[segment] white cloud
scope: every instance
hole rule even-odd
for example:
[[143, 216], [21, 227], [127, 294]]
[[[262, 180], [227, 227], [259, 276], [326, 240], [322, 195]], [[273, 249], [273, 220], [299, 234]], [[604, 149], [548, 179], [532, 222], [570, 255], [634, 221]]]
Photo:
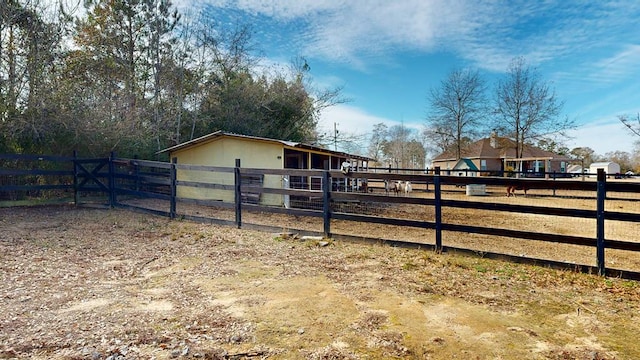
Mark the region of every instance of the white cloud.
[[341, 133], [355, 136], [361, 138], [366, 142], [368, 138], [371, 134], [375, 125], [379, 123], [383, 123], [389, 127], [400, 125], [404, 126], [415, 132], [419, 133], [422, 129], [422, 125], [414, 122], [403, 122], [373, 115], [360, 108], [343, 104], [340, 104], [324, 110], [319, 120], [318, 131], [331, 136], [336, 129]]
[[578, 147], [588, 147], [594, 150], [596, 154], [603, 155], [608, 152], [621, 151], [632, 152], [635, 141], [639, 140], [637, 136], [631, 134], [620, 121], [603, 120], [593, 122], [583, 126], [575, 130], [569, 132], [569, 136], [574, 138], [566, 142], [567, 147], [571, 149]]
[[[298, 22], [295, 33], [289, 34], [291, 45], [300, 53], [348, 63], [357, 68], [366, 68], [373, 57], [379, 62], [401, 50], [428, 52], [435, 51], [453, 52], [480, 68], [498, 72], [505, 71], [511, 58], [524, 55], [530, 63], [535, 65], [552, 60], [558, 60], [607, 47], [612, 38], [625, 37], [630, 45], [638, 42], [640, 33], [635, 32], [640, 4], [627, 1], [586, 3], [582, 2], [532, 1], [513, 1], [481, 2], [473, 0], [409, 0], [399, 1], [377, 0], [362, 1], [328, 0], [303, 1], [297, 0], [174, 0], [174, 4], [183, 11], [208, 6], [241, 10], [252, 15], [264, 16], [280, 23]], [[637, 60], [640, 52], [639, 47], [631, 45], [619, 53], [606, 59], [584, 64], [589, 70], [592, 64], [606, 78], [624, 76]], [[80, 0], [62, 0], [71, 7], [79, 7]]]
[[[628, 2], [598, 2], [594, 3], [553, 1], [514, 1], [480, 2], [473, 0], [413, 0], [395, 1], [381, 0], [359, 1], [329, 0], [306, 1], [292, 0], [208, 0], [212, 6], [238, 9], [253, 15], [261, 15], [282, 23], [296, 23], [296, 34], [290, 34], [292, 46], [306, 55], [350, 64], [354, 68], [366, 69], [370, 61], [386, 62], [400, 51], [439, 52], [452, 52], [480, 68], [503, 73], [512, 57], [523, 56], [534, 65], [571, 58], [577, 54], [583, 54], [608, 47], [612, 38], [625, 37], [630, 44], [640, 41], [636, 28], [639, 5]], [[578, 59], [587, 66], [590, 59]]]
[[325, 109], [322, 113], [319, 121], [318, 128], [319, 132], [329, 134], [333, 134], [334, 130], [334, 124], [338, 131], [359, 136], [368, 134], [372, 131], [375, 124], [384, 123], [391, 126], [395, 124], [392, 120], [372, 115], [359, 108], [347, 105], [341, 104]]
[[341, 1], [325, 0], [306, 1], [294, 0], [210, 0], [209, 3], [215, 6], [224, 7], [234, 7], [252, 13], [258, 13], [279, 19], [286, 20], [302, 17], [320, 12], [338, 9], [344, 5]]
[[460, 32], [466, 33], [482, 25], [468, 20], [473, 18], [475, 9], [466, 5], [464, 0], [433, 0], [429, 1], [417, 0], [393, 1], [380, 0], [362, 1], [347, 1], [249, 0], [230, 1], [226, 0], [211, 0], [207, 3], [216, 7], [234, 8], [256, 15], [262, 15], [284, 23], [298, 21], [302, 24], [298, 34], [290, 34], [300, 51], [311, 56], [316, 56], [352, 64], [354, 67], [364, 66], [365, 60], [375, 56], [378, 60], [399, 49], [430, 50], [447, 43], [449, 38]]
[[607, 58], [601, 60], [594, 64], [594, 67], [599, 70], [593, 76], [604, 82], [615, 82], [627, 79], [629, 75], [634, 74], [638, 72], [638, 63], [640, 63], [640, 45], [627, 45], [620, 51]]

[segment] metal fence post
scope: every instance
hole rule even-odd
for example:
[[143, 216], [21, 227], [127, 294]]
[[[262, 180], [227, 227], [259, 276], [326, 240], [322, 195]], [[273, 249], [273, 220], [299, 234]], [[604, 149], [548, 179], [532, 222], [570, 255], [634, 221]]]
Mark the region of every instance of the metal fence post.
[[77, 150], [73, 150], [73, 178], [74, 198], [74, 202], [75, 206], [79, 206], [79, 192], [78, 187], [79, 183], [78, 181], [79, 173], [77, 160], [78, 156]]
[[177, 168], [176, 170], [177, 158], [175, 157], [171, 159], [170, 176], [170, 208], [169, 212], [171, 220], [176, 218], [176, 207], [177, 185]]
[[605, 267], [605, 209], [606, 187], [606, 175], [603, 169], [597, 169], [597, 206], [596, 210], [597, 216], [596, 215], [597, 233], [597, 261], [598, 275], [604, 276], [606, 272]]
[[234, 177], [235, 201], [235, 215], [236, 225], [239, 230], [242, 224], [242, 212], [241, 203], [242, 199], [241, 194], [241, 176], [240, 172], [241, 160], [239, 159], [235, 159]]
[[331, 176], [329, 171], [325, 170], [323, 173], [323, 213], [324, 235], [325, 238], [329, 238], [331, 235], [330, 231], [331, 211], [330, 201], [331, 199]]
[[442, 218], [441, 195], [441, 186], [440, 171], [440, 167], [435, 167], [434, 178], [435, 215], [435, 232], [436, 240], [435, 248], [436, 252], [441, 253], [442, 251]]

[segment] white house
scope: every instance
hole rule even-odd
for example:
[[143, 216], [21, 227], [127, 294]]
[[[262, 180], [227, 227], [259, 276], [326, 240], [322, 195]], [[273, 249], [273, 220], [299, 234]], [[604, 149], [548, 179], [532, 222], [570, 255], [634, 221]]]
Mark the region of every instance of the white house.
[[612, 175], [619, 174], [621, 170], [620, 165], [614, 162], [596, 162], [591, 164], [589, 168], [589, 172], [591, 175], [595, 175], [600, 168], [604, 169], [607, 175]]

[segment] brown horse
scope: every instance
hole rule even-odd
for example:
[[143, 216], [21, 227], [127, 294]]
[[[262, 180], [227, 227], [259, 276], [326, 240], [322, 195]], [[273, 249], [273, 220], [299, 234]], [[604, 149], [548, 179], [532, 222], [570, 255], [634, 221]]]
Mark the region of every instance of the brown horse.
[[515, 190], [523, 190], [525, 197], [527, 193], [527, 189], [525, 186], [521, 185], [508, 185], [506, 189], [507, 197], [514, 196], [515, 198], [516, 194]]

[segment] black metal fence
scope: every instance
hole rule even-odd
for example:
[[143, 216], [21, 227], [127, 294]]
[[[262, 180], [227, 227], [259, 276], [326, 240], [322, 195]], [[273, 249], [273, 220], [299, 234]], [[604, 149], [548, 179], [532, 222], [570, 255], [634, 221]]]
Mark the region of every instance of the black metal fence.
[[[98, 204], [144, 211], [163, 216], [230, 225], [240, 228], [256, 228], [268, 230], [281, 230], [285, 227], [270, 219], [268, 225], [252, 219], [245, 221], [242, 216], [258, 213], [318, 219], [318, 228], [298, 229], [287, 224], [287, 229], [342, 239], [355, 239], [442, 251], [470, 251], [485, 256], [640, 280], [640, 268], [617, 269], [605, 265], [605, 249], [628, 252], [635, 257], [640, 250], [640, 240], [632, 235], [627, 238], [606, 239], [606, 223], [612, 222], [633, 228], [640, 228], [640, 183], [634, 181], [610, 182], [602, 171], [591, 181], [571, 179], [557, 180], [484, 177], [445, 176], [436, 169], [433, 174], [406, 174], [383, 172], [351, 172], [312, 170], [242, 168], [238, 159], [234, 168], [171, 163], [119, 158], [112, 154], [109, 158], [89, 158], [17, 155], [0, 155], [0, 206], [35, 205], [46, 203]], [[540, 242], [554, 246], [567, 245], [595, 249], [595, 266], [568, 260], [562, 261], [546, 259], [533, 255], [521, 256], [502, 252], [500, 247], [481, 251], [468, 247], [451, 245], [453, 238], [442, 235], [456, 233]], [[564, 222], [579, 219], [595, 222], [593, 234], [553, 233], [471, 221], [474, 213], [526, 214]], [[501, 189], [511, 186], [538, 193], [530, 198], [562, 199], [558, 192], [572, 193], [571, 198], [594, 204], [588, 208], [554, 206], [555, 200], [538, 204], [505, 202]], [[367, 233], [355, 234], [339, 223], [392, 226], [395, 233]], [[414, 194], [389, 193], [389, 184], [397, 181], [410, 182], [414, 188]], [[491, 199], [469, 195], [469, 190], [477, 187], [497, 189]], [[410, 229], [419, 229], [423, 240], [403, 240], [403, 234]], [[615, 201], [633, 205], [619, 212], [612, 205]], [[451, 214], [457, 211], [464, 215], [453, 221]]]

